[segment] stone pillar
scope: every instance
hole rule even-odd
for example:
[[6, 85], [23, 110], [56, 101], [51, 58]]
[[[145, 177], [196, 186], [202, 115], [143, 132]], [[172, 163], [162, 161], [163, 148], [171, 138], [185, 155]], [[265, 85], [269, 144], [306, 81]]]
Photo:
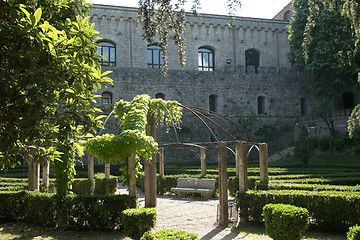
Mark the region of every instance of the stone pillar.
[[42, 174], [43, 184], [44, 187], [46, 192], [49, 190], [49, 173], [50, 163], [48, 159], [47, 161], [43, 162]]
[[35, 181], [34, 176], [35, 178], [34, 172], [34, 168], [35, 168], [34, 164], [34, 160], [31, 156], [28, 161], [28, 190], [30, 191], [34, 191], [35, 189]]
[[239, 191], [242, 192], [246, 192], [248, 188], [247, 180], [248, 176], [247, 167], [247, 143], [244, 141], [239, 141], [235, 146], [236, 158], [235, 156], [238, 167], [238, 171], [240, 171], [236, 174], [239, 176]]
[[[237, 163], [238, 161], [239, 174], [238, 172], [239, 178], [239, 191], [240, 193], [244, 193], [247, 191], [248, 187], [247, 178], [248, 178], [247, 165], [247, 143], [244, 141], [239, 141], [235, 146], [236, 158]], [[247, 203], [242, 202], [240, 208], [240, 223], [243, 223], [247, 221]]]
[[200, 148], [201, 152], [201, 176], [205, 176], [206, 174], [206, 148], [204, 147], [202, 147]]
[[108, 179], [110, 178], [110, 163], [106, 163], [105, 166], [105, 178]]
[[161, 176], [164, 176], [164, 149], [165, 148], [161, 147], [159, 149], [159, 172]]
[[34, 189], [35, 191], [39, 191], [40, 179], [40, 164], [38, 162], [34, 161], [33, 165], [34, 167]]
[[128, 187], [129, 195], [133, 197], [136, 197], [136, 154], [134, 151], [129, 158], [128, 161]]
[[89, 180], [91, 185], [90, 186], [90, 194], [93, 195], [94, 193], [95, 188], [94, 171], [94, 157], [89, 154], [88, 155], [88, 180]]
[[[151, 159], [145, 160], [145, 184], [144, 188], [145, 196], [145, 207], [156, 207], [157, 203], [157, 189], [156, 168], [156, 154], [152, 154], [154, 155], [150, 158]], [[156, 138], [156, 132], [155, 117], [153, 116], [148, 118], [148, 124], [150, 127], [147, 132], [147, 136], [152, 136], [155, 140]]]
[[268, 146], [266, 143], [262, 143], [260, 144], [259, 145], [259, 151], [260, 169], [260, 182], [266, 184], [268, 184]]
[[226, 143], [222, 142], [219, 142], [217, 146], [218, 150], [218, 160], [219, 182], [219, 204], [220, 208], [219, 215], [219, 224], [222, 225], [227, 225], [228, 223], [228, 199], [227, 178], [227, 154]]

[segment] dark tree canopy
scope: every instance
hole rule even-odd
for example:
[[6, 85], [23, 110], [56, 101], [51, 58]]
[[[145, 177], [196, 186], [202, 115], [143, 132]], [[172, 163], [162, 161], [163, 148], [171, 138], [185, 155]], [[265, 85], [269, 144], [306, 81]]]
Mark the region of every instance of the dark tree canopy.
[[28, 157], [32, 157], [39, 161], [47, 159], [54, 160], [55, 172], [57, 179], [57, 187], [61, 194], [65, 193], [74, 174], [73, 164], [76, 142], [87, 132], [100, 126], [100, 122], [95, 117], [96, 110], [90, 104], [94, 99], [94, 94], [101, 85], [112, 82], [101, 70], [96, 53], [95, 34], [94, 26], [88, 23], [89, 18], [85, 16], [87, 9], [85, 1], [77, 0], [2, 0], [0, 6], [0, 169], [5, 169], [19, 162], [21, 163]]
[[[360, 10], [359, 6], [360, 4], [359, 0], [308, 0], [310, 14], [307, 22], [305, 31], [304, 36], [303, 49], [306, 57], [307, 55], [309, 46], [312, 41], [312, 36], [314, 33], [313, 29], [316, 25], [316, 19], [320, 12], [321, 4], [323, 4], [331, 10], [339, 10], [343, 16], [347, 18], [350, 22], [352, 28], [355, 32], [355, 43], [353, 51], [356, 56], [359, 52], [360, 34]], [[349, 135], [352, 136], [353, 133], [356, 126], [356, 120], [359, 124], [360, 116], [360, 103], [354, 109], [350, 118], [349, 117], [348, 126]], [[360, 82], [360, 71], [358, 71], [358, 82]]]
[[306, 35], [308, 20], [310, 15], [308, 0], [294, 0], [293, 7], [295, 14], [291, 22], [289, 39], [290, 43], [290, 60], [294, 67], [300, 70], [305, 70], [311, 72], [314, 77], [314, 88], [321, 98], [325, 98], [329, 99], [335, 95], [345, 90], [356, 83], [359, 66], [359, 56], [355, 50], [356, 36], [349, 19], [341, 14], [341, 10], [339, 6], [335, 6], [331, 7], [318, 3], [318, 8], [317, 15], [313, 17], [314, 25], [312, 25], [311, 34], [307, 42], [306, 51], [304, 51], [304, 35]]

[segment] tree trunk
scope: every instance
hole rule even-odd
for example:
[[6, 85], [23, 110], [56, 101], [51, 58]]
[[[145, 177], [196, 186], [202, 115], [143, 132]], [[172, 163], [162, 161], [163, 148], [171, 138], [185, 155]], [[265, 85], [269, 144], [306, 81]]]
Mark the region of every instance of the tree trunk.
[[329, 153], [330, 159], [333, 159], [334, 157], [334, 143], [335, 133], [334, 124], [333, 120], [330, 120], [330, 138], [329, 149]]

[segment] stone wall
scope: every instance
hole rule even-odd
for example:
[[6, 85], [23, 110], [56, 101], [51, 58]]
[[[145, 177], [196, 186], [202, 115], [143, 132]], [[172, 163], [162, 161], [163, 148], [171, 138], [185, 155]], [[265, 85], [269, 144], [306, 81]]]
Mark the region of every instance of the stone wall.
[[[202, 14], [198, 17], [191, 15], [187, 16], [185, 37], [187, 46], [187, 62], [184, 69], [180, 68], [176, 46], [170, 44], [168, 49], [169, 71], [165, 79], [158, 69], [147, 69], [147, 44], [142, 38], [142, 29], [141, 24], [136, 28], [137, 9], [132, 8], [95, 5], [90, 10], [91, 22], [95, 23], [95, 29], [100, 32], [99, 36], [116, 44], [116, 66], [103, 66], [103, 70], [109, 70], [113, 72], [109, 75], [114, 81], [113, 85], [98, 91], [99, 95], [106, 91], [112, 93], [112, 103], [117, 102], [120, 98], [130, 102], [137, 94], [147, 94], [154, 98], [160, 94], [167, 100], [175, 100], [186, 106], [192, 106], [209, 109], [211, 96], [215, 96], [217, 113], [227, 116], [236, 122], [246, 119], [253, 119], [245, 127], [262, 141], [269, 142], [269, 152], [273, 151], [292, 142], [294, 137], [293, 130], [297, 119], [301, 114], [300, 98], [307, 98], [309, 113], [314, 101], [308, 88], [309, 84], [309, 76], [292, 70], [287, 57], [289, 52], [287, 23], [283, 21], [236, 17], [231, 27], [229, 23], [229, 18], [225, 16]], [[204, 125], [198, 119], [188, 112], [184, 111], [184, 117], [179, 137], [181, 142], [210, 142], [214, 140]], [[165, 150], [166, 161], [190, 161], [198, 156], [199, 149], [173, 145], [170, 150]], [[198, 71], [198, 48], [203, 46], [211, 47], [215, 53], [215, 68], [213, 72], [206, 72]], [[252, 66], [245, 70], [245, 53], [246, 49], [255, 49], [260, 55], [260, 66], [257, 74]], [[230, 126], [222, 120], [216, 119], [219, 124], [240, 139], [248, 140], [236, 127]], [[161, 144], [178, 141], [173, 133], [166, 135], [164, 130], [159, 130], [158, 140]], [[209, 123], [218, 140], [229, 141], [232, 140], [214, 125]], [[118, 132], [118, 127], [114, 118], [110, 117], [104, 132]], [[259, 114], [258, 97], [264, 98], [264, 112]], [[100, 98], [95, 107], [103, 108]], [[214, 159], [217, 153], [207, 155]], [[258, 129], [264, 131], [259, 134]]]

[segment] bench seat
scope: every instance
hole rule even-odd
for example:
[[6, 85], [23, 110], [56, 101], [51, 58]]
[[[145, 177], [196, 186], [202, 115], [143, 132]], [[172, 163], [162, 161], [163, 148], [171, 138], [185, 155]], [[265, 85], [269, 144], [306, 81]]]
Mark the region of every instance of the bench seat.
[[177, 187], [171, 188], [171, 191], [175, 192], [177, 194], [181, 197], [183, 197], [188, 193], [199, 193], [205, 198], [210, 198], [214, 190], [215, 186], [215, 179], [208, 179], [188, 178], [179, 178], [177, 182]]

